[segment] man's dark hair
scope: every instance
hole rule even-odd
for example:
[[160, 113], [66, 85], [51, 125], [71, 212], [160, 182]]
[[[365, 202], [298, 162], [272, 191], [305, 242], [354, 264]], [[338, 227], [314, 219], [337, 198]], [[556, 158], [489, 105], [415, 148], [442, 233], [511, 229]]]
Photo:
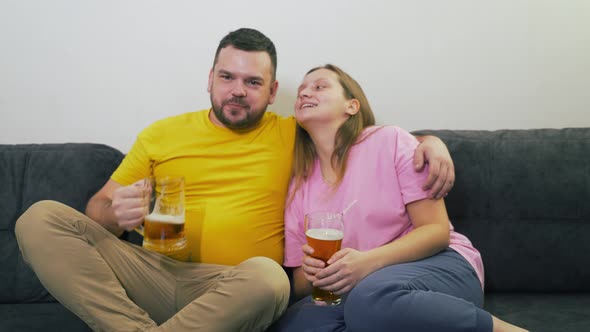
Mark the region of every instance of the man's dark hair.
[[215, 54], [215, 57], [213, 66], [216, 65], [220, 51], [225, 47], [232, 46], [237, 49], [245, 51], [264, 51], [270, 56], [272, 65], [272, 79], [276, 80], [277, 58], [276, 50], [272, 41], [262, 33], [254, 29], [246, 28], [241, 28], [231, 32], [224, 37], [220, 42]]

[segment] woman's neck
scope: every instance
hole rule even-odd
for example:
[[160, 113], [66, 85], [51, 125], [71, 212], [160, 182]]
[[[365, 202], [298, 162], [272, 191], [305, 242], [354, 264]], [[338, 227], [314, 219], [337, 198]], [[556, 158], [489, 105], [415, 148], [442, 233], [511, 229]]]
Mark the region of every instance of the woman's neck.
[[309, 134], [313, 142], [320, 162], [320, 166], [323, 178], [326, 182], [330, 183], [336, 181], [336, 173], [331, 162], [334, 149], [335, 139], [338, 128], [324, 128], [320, 131], [308, 131]]

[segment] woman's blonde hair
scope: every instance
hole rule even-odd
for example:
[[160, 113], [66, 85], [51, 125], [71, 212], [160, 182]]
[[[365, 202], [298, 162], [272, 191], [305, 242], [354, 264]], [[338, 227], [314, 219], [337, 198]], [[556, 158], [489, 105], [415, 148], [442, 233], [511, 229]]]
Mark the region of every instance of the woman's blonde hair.
[[[344, 96], [347, 100], [356, 99], [359, 103], [359, 109], [357, 113], [349, 117], [340, 127], [337, 132], [335, 139], [335, 148], [331, 158], [331, 164], [336, 172], [337, 178], [333, 185], [336, 189], [341, 182], [345, 172], [350, 148], [354, 145], [365, 128], [375, 124], [374, 115], [364, 92], [356, 80], [337, 66], [330, 64], [314, 68], [307, 72], [306, 75], [320, 69], [326, 69], [335, 73], [338, 77], [338, 81], [343, 88]], [[314, 144], [309, 135], [298, 123], [297, 125], [294, 151], [293, 172], [294, 189], [290, 193], [289, 204], [292, 200], [294, 195], [304, 182], [310, 177], [317, 154]]]

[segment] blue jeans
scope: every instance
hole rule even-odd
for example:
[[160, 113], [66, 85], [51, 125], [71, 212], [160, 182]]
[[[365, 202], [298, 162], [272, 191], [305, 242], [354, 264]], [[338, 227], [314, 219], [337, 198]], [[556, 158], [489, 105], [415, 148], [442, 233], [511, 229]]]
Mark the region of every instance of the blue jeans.
[[426, 331], [449, 332], [465, 331], [492, 332], [492, 319], [490, 314], [481, 309], [483, 302], [483, 291], [476, 273], [469, 263], [454, 250], [448, 249], [440, 253], [419, 261], [389, 266], [371, 274], [356, 285], [339, 306], [318, 306], [312, 303], [309, 296], [294, 304], [278, 322], [269, 331], [319, 332], [346, 331], [352, 332], [363, 331], [378, 331], [415, 332]]

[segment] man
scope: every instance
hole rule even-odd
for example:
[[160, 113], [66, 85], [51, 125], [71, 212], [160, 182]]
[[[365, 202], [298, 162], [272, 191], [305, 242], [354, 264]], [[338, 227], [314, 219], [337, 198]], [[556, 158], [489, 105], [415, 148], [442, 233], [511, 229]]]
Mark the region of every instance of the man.
[[[208, 87], [211, 99], [211, 110], [188, 113], [158, 121], [140, 133], [132, 149], [104, 187], [89, 201], [85, 215], [57, 202], [45, 201], [33, 205], [17, 222], [16, 233], [23, 256], [52, 295], [96, 331], [262, 331], [280, 316], [287, 306], [289, 291], [288, 277], [278, 263], [283, 259], [283, 211], [290, 173], [296, 121], [266, 112], [267, 106], [273, 103], [278, 89], [276, 52], [272, 41], [254, 29], [239, 29], [223, 38], [217, 49]], [[186, 230], [190, 263], [180, 262], [119, 240], [118, 236], [139, 226], [144, 218], [139, 182], [149, 176], [181, 175], [185, 177], [187, 212], [199, 204], [206, 205], [203, 223], [186, 221]], [[446, 148], [436, 139], [432, 139], [431, 148], [419, 153], [418, 164], [424, 155], [429, 158], [435, 172], [429, 184], [435, 183], [435, 194], [444, 194], [452, 184], [452, 167], [450, 177], [435, 171], [440, 163], [433, 161], [442, 155], [443, 165], [451, 165]]]

